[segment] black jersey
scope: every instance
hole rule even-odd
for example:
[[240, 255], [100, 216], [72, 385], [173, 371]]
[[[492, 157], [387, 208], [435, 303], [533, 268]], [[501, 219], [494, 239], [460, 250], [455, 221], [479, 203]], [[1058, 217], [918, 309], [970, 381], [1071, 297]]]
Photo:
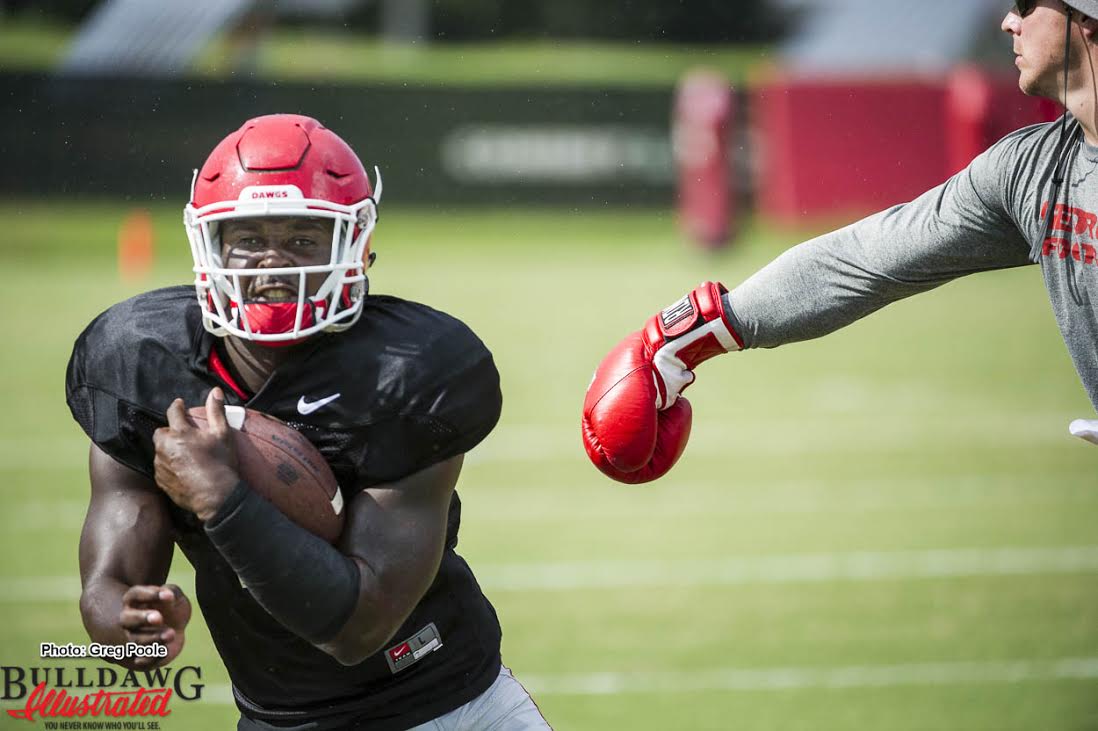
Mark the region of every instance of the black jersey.
[[[346, 332], [313, 336], [247, 401], [225, 388], [226, 401], [275, 415], [301, 431], [327, 458], [347, 499], [365, 487], [391, 482], [473, 448], [494, 428], [501, 408], [498, 374], [488, 349], [461, 321], [428, 307], [392, 297], [370, 295], [358, 322]], [[495, 613], [463, 559], [455, 553], [460, 521], [460, 502], [455, 492], [451, 502], [444, 555], [435, 581], [392, 642], [399, 655], [404, 640], [437, 636], [442, 646], [413, 662], [393, 662], [384, 651], [348, 668], [283, 627], [256, 603], [209, 540], [196, 516], [171, 504], [176, 540], [195, 569], [197, 597], [212, 637], [231, 677], [238, 706], [245, 715], [274, 723], [322, 720], [347, 728], [398, 729], [422, 723], [469, 701], [492, 684], [499, 671], [500, 628]], [[201, 405], [212, 386], [225, 385], [211, 369], [210, 354], [217, 339], [205, 331], [192, 287], [173, 287], [143, 294], [112, 307], [93, 321], [77, 340], [67, 373], [67, 400], [74, 417], [94, 443], [119, 462], [153, 477], [153, 431], [166, 424], [165, 410], [177, 396], [189, 406]]]

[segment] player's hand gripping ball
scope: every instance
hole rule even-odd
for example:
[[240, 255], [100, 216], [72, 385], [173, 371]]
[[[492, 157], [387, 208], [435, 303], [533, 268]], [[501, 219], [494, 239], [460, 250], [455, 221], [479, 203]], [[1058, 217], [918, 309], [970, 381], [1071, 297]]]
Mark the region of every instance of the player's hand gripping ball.
[[[237, 406], [225, 406], [225, 414], [235, 442], [239, 475], [253, 490], [276, 506], [281, 512], [303, 528], [333, 544], [337, 541], [342, 531], [344, 519], [343, 498], [335, 477], [321, 453], [299, 432], [279, 419], [261, 412]], [[205, 406], [188, 409], [188, 415], [200, 429], [208, 426]]]

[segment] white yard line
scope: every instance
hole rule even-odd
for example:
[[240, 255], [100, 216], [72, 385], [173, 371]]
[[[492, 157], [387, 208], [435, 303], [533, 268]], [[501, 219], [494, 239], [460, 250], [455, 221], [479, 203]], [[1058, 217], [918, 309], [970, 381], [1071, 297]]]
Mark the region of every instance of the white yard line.
[[[1053, 504], [1063, 507], [1098, 504], [1098, 489], [1085, 481], [1091, 477], [1080, 472], [1080, 480], [1037, 487], [1023, 475], [962, 473], [938, 474], [939, 482], [890, 476], [766, 482], [765, 487], [749, 482], [732, 485], [696, 481], [675, 483], [672, 494], [660, 494], [651, 489], [628, 492], [610, 490], [585, 504], [582, 517], [586, 520], [669, 517], [715, 516], [852, 514], [856, 513], [1000, 506], [1020, 507]], [[551, 498], [547, 489], [532, 495], [495, 487], [486, 490], [471, 477], [466, 488], [459, 490], [465, 504], [465, 522], [492, 521], [535, 523], [578, 519], [573, 502]], [[71, 498], [54, 497], [16, 501], [0, 519], [0, 529], [12, 533], [36, 533], [47, 530], [79, 530], [88, 507], [87, 497]]]
[[[564, 591], [645, 587], [852, 582], [998, 576], [1098, 573], [1098, 546], [1050, 548], [940, 549], [936, 550], [775, 555], [704, 560], [659, 560], [540, 562], [506, 564], [474, 563], [473, 568], [481, 586], [488, 591]], [[36, 603], [77, 600], [80, 584], [74, 576], [0, 577], [0, 604]], [[173, 570], [170, 581], [193, 583], [193, 572]]]
[[988, 576], [1060, 574], [1098, 571], [1098, 546], [1060, 548], [949, 549], [917, 551], [869, 552], [744, 557], [707, 560], [651, 561], [587, 561], [473, 566], [479, 582], [488, 590], [505, 591], [534, 590], [560, 591], [604, 588], [805, 583], [848, 581], [875, 581]]
[[[753, 418], [750, 424], [731, 424], [719, 421], [694, 421], [687, 453], [711, 456], [745, 453], [759, 455], [854, 453], [909, 450], [913, 439], [932, 443], [937, 439], [942, 445], [955, 444], [957, 436], [963, 435], [965, 445], [976, 447], [1001, 447], [1009, 444], [1071, 448], [1077, 440], [1069, 435], [1068, 426], [1073, 416], [1058, 412], [1029, 412], [1008, 415], [956, 414], [945, 424], [940, 415], [927, 419], [897, 419], [871, 423], [865, 418], [851, 418], [846, 414], [807, 414], [791, 425], [787, 418]], [[502, 423], [469, 457], [475, 461], [518, 461], [554, 459], [570, 456], [583, 458], [577, 412], [575, 425], [536, 423]], [[1051, 429], [1048, 424], [1063, 424]]]
[[[688, 453], [700, 456], [725, 456], [729, 454], [773, 455], [887, 452], [910, 449], [911, 439], [933, 440], [942, 427], [914, 420], [890, 422], [883, 428], [867, 430], [862, 420], [847, 421], [825, 413], [803, 418], [795, 432], [799, 437], [775, 438], [777, 434], [788, 434], [789, 426], [784, 420], [755, 418], [749, 428], [733, 428], [719, 421], [695, 421]], [[576, 423], [504, 423], [468, 456], [467, 464], [510, 462], [541, 462], [572, 458], [583, 459], [576, 413]], [[1056, 413], [1018, 413], [1007, 429], [979, 414], [964, 415], [946, 425], [952, 431], [963, 432], [966, 444], [976, 447], [1016, 445], [1071, 448], [1076, 440], [1068, 435], [1067, 426], [1072, 417]], [[78, 469], [86, 466], [88, 445], [85, 439], [78, 436], [57, 438], [22, 437], [0, 440], [0, 470], [50, 471]], [[945, 433], [939, 438], [943, 446], [954, 442]], [[1061, 422], [1063, 429], [1049, 429], [1045, 424]]]
[[[1037, 681], [1098, 679], [1098, 656], [1059, 659], [970, 662], [948, 662], [826, 667], [729, 668], [650, 672], [606, 672], [545, 674], [520, 672], [516, 676], [533, 695], [602, 695], [690, 693], [705, 691], [747, 692], [884, 688], [912, 686], [1000, 685]], [[233, 704], [230, 685], [214, 684], [204, 690], [202, 701], [217, 704]]]
[[1087, 680], [1098, 678], [1098, 656], [1040, 661], [950, 662], [834, 667], [791, 667], [766, 669], [722, 668], [695, 671], [617, 672], [570, 674], [535, 674], [518, 676], [531, 693], [551, 694], [612, 695], [628, 693], [666, 693], [708, 691], [765, 691], [887, 687], [920, 685], [1007, 684], [1029, 681], [1074, 679]]
[[846, 516], [877, 512], [894, 514], [914, 510], [987, 509], [991, 508], [1036, 509], [1047, 506], [1063, 510], [1091, 510], [1098, 501], [1098, 487], [1090, 484], [1094, 475], [1081, 471], [1056, 484], [1034, 484], [1033, 480], [1016, 474], [936, 473], [935, 478], [896, 478], [885, 475], [846, 479], [838, 475], [812, 480], [781, 481], [738, 478], [725, 483], [690, 480], [632, 490], [605, 482], [611, 488], [600, 495], [587, 491], [581, 516], [573, 500], [560, 499], [562, 491], [548, 488], [521, 491], [494, 486], [485, 489], [471, 475], [466, 487], [458, 487], [464, 503], [463, 520], [467, 525], [490, 520], [508, 523], [547, 523], [561, 520], [573, 524], [578, 520], [666, 519], [670, 517], [743, 518], [751, 516], [820, 515]]

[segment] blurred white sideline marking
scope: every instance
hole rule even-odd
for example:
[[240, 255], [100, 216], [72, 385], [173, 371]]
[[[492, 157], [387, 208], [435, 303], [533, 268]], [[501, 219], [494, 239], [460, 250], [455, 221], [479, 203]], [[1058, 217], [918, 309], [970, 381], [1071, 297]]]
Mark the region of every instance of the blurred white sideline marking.
[[[1092, 484], [1094, 475], [1081, 469], [1064, 474], [1060, 482], [1050, 483], [1012, 472], [952, 472], [931, 477], [882, 475], [851, 477], [837, 474], [813, 479], [782, 480], [757, 478], [728, 482], [700, 480], [678, 481], [663, 494], [653, 488], [625, 493], [607, 490], [584, 506], [583, 519], [619, 519], [626, 515], [647, 518], [675, 516], [743, 516], [748, 513], [785, 514], [857, 513], [875, 511], [1006, 506], [1068, 505], [1098, 502], [1098, 487]], [[573, 524], [578, 517], [572, 501], [561, 500], [556, 487], [524, 491], [485, 487], [472, 476], [467, 487], [460, 488], [469, 521], [486, 520], [536, 522], [563, 520]], [[30, 532], [59, 528], [80, 529], [89, 504], [86, 495], [71, 494], [67, 497], [55, 495], [14, 501], [0, 517], [0, 530]], [[594, 483], [604, 479], [592, 470]]]
[[650, 561], [586, 561], [551, 563], [474, 565], [474, 571], [483, 587], [496, 590], [565, 590], [607, 588], [798, 583], [861, 581], [1090, 572], [1098, 571], [1098, 546], [1052, 548], [947, 549], [916, 551], [838, 553], [742, 557], [708, 560]]
[[[1039, 511], [1044, 506], [1073, 510], [1076, 504], [1089, 511], [1098, 500], [1098, 488], [1091, 484], [1093, 474], [1079, 471], [1059, 483], [1035, 483], [1027, 475], [951, 472], [945, 482], [933, 483], [927, 478], [864, 477], [809, 480], [778, 480], [728, 485], [703, 481], [678, 482], [673, 487], [675, 497], [652, 490], [628, 493], [606, 492], [584, 506], [582, 519], [590, 521], [634, 519], [647, 520], [694, 517], [747, 520], [757, 515], [851, 515], [877, 511], [891, 514], [908, 510], [944, 510], [998, 507]], [[493, 489], [483, 490], [471, 477], [468, 491], [462, 491], [465, 523], [490, 522], [520, 523], [575, 522], [577, 518], [575, 504], [545, 490], [516, 493]], [[37, 534], [42, 531], [80, 530], [88, 507], [87, 498], [50, 497], [15, 501], [0, 517], [0, 530], [10, 534]]]
[[[614, 561], [587, 561], [501, 564], [474, 563], [473, 570], [486, 591], [559, 591], [645, 587], [804, 583], [1080, 573], [1098, 572], [1098, 546], [1047, 548], [946, 549], [913, 551], [835, 553], [741, 557], [708, 560]], [[0, 604], [75, 601], [79, 595], [79, 581], [76, 576], [0, 577]], [[173, 571], [170, 580], [185, 584], [194, 582], [191, 571]]]
[[829, 667], [791, 667], [766, 669], [722, 668], [706, 670], [670, 672], [624, 672], [518, 676], [532, 693], [557, 694], [607, 695], [626, 693], [664, 693], [706, 690], [755, 691], [829, 688], [834, 689], [920, 685], [997, 684], [1050, 679], [1098, 679], [1098, 657], [1056, 659], [1048, 661], [951, 662]]
[[[700, 456], [726, 456], [731, 453], [757, 455], [823, 454], [884, 452], [909, 449], [912, 436], [934, 435], [944, 428], [936, 422], [899, 421], [871, 430], [858, 422], [836, 425], [832, 415], [824, 413], [806, 418], [798, 430], [799, 438], [774, 438], [788, 429], [785, 419], [753, 418], [750, 427], [735, 428], [718, 421], [696, 421], [693, 426], [689, 453]], [[503, 423], [488, 439], [469, 454], [465, 464], [490, 464], [504, 462], [542, 462], [566, 459], [583, 460], [577, 423], [528, 423]], [[1071, 418], [1060, 413], [1019, 412], [1007, 430], [981, 414], [958, 414], [947, 426], [964, 434], [965, 444], [975, 447], [1031, 446], [1035, 444], [1071, 449], [1077, 441], [1068, 435], [1067, 425]], [[25, 437], [0, 441], [0, 469], [40, 471], [73, 470], [87, 467], [88, 441], [80, 437], [49, 438]], [[946, 433], [930, 439], [945, 445], [953, 443]], [[1047, 424], [1063, 422], [1062, 428], [1050, 429]]]
[[[659, 694], [706, 691], [774, 691], [972, 684], [1012, 684], [1030, 681], [1098, 679], [1098, 656], [1039, 661], [1025, 660], [990, 662], [948, 662], [828, 667], [788, 667], [763, 669], [727, 668], [687, 671], [544, 674], [516, 673], [519, 679], [533, 695], [614, 695], [634, 693]], [[203, 702], [232, 704], [231, 689], [226, 685], [210, 685], [203, 694]]]

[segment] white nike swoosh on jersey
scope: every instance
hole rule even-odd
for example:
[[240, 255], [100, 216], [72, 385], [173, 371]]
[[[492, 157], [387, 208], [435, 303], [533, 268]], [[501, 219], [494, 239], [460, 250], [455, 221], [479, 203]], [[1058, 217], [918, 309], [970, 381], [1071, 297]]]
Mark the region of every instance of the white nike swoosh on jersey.
[[327, 397], [311, 402], [307, 402], [304, 396], [300, 397], [297, 406], [298, 412], [303, 415], [308, 415], [339, 398], [341, 394], [336, 393]]

